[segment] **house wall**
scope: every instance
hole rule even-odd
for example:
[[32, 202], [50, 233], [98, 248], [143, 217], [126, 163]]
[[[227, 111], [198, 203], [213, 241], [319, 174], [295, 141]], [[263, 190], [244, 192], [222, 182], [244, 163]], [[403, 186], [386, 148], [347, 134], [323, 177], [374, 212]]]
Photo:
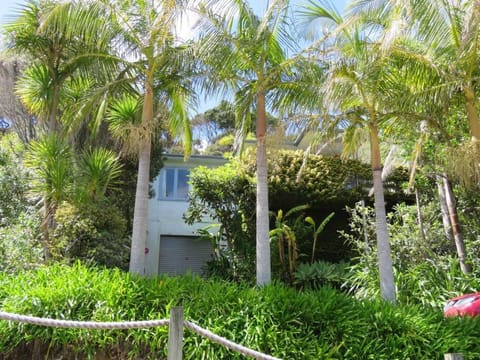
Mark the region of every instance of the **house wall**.
[[190, 225], [184, 224], [183, 215], [188, 207], [188, 201], [182, 200], [168, 200], [161, 197], [160, 192], [161, 184], [165, 176], [165, 169], [172, 167], [193, 168], [200, 165], [211, 167], [215, 167], [224, 164], [227, 160], [217, 157], [192, 156], [185, 162], [182, 156], [177, 156], [167, 155], [164, 166], [160, 171], [159, 175], [153, 181], [152, 186], [155, 191], [155, 196], [149, 200], [147, 244], [145, 259], [145, 271], [146, 275], [157, 275], [159, 265], [159, 261], [161, 237], [181, 236], [194, 238], [197, 234], [197, 230], [203, 228], [212, 222], [207, 219], [203, 222]]

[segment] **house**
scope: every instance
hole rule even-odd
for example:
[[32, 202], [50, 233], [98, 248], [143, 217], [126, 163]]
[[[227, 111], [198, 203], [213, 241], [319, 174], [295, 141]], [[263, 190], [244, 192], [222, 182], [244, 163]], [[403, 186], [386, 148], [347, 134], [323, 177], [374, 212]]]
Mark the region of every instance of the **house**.
[[[183, 274], [189, 270], [194, 273], [201, 274], [204, 266], [213, 257], [213, 248], [211, 243], [198, 237], [198, 229], [204, 228], [211, 223], [206, 218], [204, 222], [190, 226], [185, 223], [183, 216], [188, 207], [188, 192], [189, 188], [188, 177], [191, 169], [201, 165], [209, 167], [221, 166], [227, 162], [226, 158], [214, 156], [193, 155], [185, 162], [183, 155], [167, 154], [165, 158], [164, 166], [157, 177], [153, 180], [152, 186], [155, 192], [155, 196], [149, 200], [147, 244], [145, 251], [145, 275], [168, 274], [172, 275]], [[289, 144], [279, 141], [280, 148], [295, 149], [304, 148], [311, 139], [307, 139], [303, 133], [296, 141]], [[319, 153], [338, 152], [339, 143], [337, 138], [333, 143], [320, 149]], [[255, 146], [254, 142], [247, 141], [246, 145]]]
[[210, 224], [207, 218], [204, 222], [188, 226], [182, 218], [188, 207], [188, 194], [189, 188], [188, 179], [191, 169], [198, 166], [216, 167], [224, 164], [227, 160], [220, 157], [192, 155], [186, 162], [182, 155], [165, 155], [164, 167], [160, 171], [159, 175], [154, 179], [152, 186], [156, 195], [149, 200], [147, 244], [145, 251], [145, 275], [154, 275], [166, 273], [171, 275], [182, 274], [188, 271], [200, 274], [207, 261], [213, 257], [213, 248], [210, 241], [199, 239], [196, 231]]

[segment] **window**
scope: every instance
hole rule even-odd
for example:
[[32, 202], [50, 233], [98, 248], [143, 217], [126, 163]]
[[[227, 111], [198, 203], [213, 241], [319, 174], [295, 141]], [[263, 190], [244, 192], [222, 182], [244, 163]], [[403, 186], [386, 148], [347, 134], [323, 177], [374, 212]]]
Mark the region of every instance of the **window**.
[[189, 169], [185, 168], [165, 168], [163, 171], [163, 175], [160, 179], [159, 199], [180, 200], [186, 200], [188, 197], [188, 193], [189, 187], [188, 183]]

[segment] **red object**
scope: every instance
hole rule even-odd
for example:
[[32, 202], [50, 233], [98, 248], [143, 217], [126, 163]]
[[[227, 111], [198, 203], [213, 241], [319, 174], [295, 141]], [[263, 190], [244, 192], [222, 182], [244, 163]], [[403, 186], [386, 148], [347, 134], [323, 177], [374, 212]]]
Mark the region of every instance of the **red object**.
[[448, 301], [444, 307], [444, 317], [467, 316], [474, 317], [480, 315], [480, 291], [475, 293], [467, 294], [453, 298]]

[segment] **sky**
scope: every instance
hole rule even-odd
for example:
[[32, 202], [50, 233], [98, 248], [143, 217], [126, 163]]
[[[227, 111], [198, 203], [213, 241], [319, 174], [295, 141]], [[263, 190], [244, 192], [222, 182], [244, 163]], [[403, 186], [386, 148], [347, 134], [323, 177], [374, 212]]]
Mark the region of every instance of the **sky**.
[[[15, 9], [18, 5], [23, 3], [25, 1], [19, 0], [0, 0], [0, 24], [5, 22], [8, 15], [15, 11]], [[252, 6], [256, 12], [262, 12], [266, 7], [268, 0], [249, 0]], [[333, 2], [337, 8], [340, 9], [344, 8], [348, 0], [331, 0], [332, 4]], [[299, 6], [307, 2], [307, 0], [293, 0], [292, 2], [294, 6]]]
[[[16, 12], [18, 9], [19, 5], [23, 4], [26, 1], [20, 0], [0, 0], [0, 25], [9, 21], [10, 21], [9, 16]], [[254, 11], [260, 14], [262, 14], [266, 8], [270, 0], [249, 0]], [[199, 108], [193, 112], [202, 112], [208, 109], [214, 107], [218, 103], [218, 99], [211, 99], [211, 101], [202, 101]], [[345, 7], [349, 0], [330, 0], [338, 9], [342, 9]], [[292, 5], [300, 7], [302, 5], [308, 2], [308, 0], [292, 0]]]

